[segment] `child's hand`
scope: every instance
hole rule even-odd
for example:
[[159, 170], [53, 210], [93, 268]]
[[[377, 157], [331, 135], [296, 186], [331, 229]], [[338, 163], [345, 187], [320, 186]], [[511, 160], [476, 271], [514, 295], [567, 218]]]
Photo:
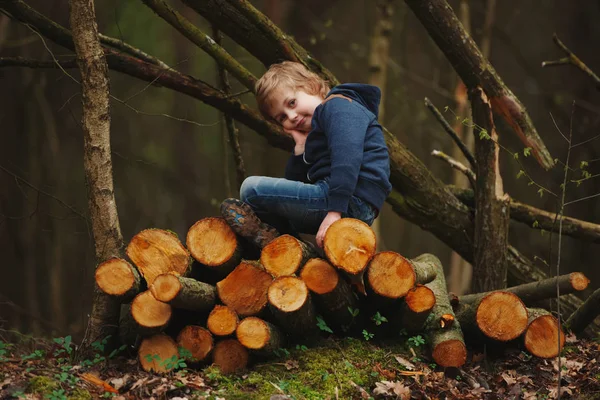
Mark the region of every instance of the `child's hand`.
[[284, 129], [285, 132], [291, 135], [294, 140], [296, 144], [294, 151], [294, 154], [297, 155], [304, 153], [304, 147], [308, 132], [299, 131], [299, 130]]
[[323, 242], [326, 232], [330, 225], [341, 218], [341, 212], [330, 211], [324, 219], [321, 224], [317, 233], [316, 238], [316, 242], [319, 247], [323, 249]]

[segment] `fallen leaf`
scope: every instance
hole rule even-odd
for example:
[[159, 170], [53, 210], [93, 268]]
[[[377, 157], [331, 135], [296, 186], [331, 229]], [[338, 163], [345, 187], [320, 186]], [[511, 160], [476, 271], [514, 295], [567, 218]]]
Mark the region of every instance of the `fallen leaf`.
[[406, 368], [408, 370], [414, 370], [415, 366], [414, 364], [407, 360], [399, 356], [395, 356], [396, 361]]
[[104, 391], [113, 393], [118, 394], [119, 392], [107, 382], [101, 379], [97, 376], [93, 374], [89, 373], [84, 373], [80, 375], [82, 379], [103, 389]]

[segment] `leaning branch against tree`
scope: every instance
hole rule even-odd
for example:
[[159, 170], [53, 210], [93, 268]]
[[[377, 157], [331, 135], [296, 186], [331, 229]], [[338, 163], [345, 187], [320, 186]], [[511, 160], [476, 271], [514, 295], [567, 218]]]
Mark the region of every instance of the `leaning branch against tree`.
[[489, 98], [494, 111], [505, 119], [512, 127], [526, 146], [531, 147], [538, 162], [547, 170], [555, 164], [544, 143], [537, 132], [524, 106], [505, 84], [490, 63], [482, 54], [475, 42], [462, 26], [446, 0], [404, 0], [421, 22], [440, 49], [446, 56], [469, 90], [481, 86]]
[[[73, 34], [73, 42], [81, 75], [82, 101], [82, 125], [84, 137], [84, 168], [88, 192], [88, 205], [94, 240], [96, 258], [99, 263], [120, 255], [123, 245], [114, 193], [110, 144], [110, 122], [108, 66], [99, 40], [93, 0], [70, 0], [70, 23]], [[89, 344], [108, 335], [116, 337], [120, 308], [120, 304], [111, 297], [104, 293], [96, 286], [94, 292], [89, 328], [86, 334], [85, 342]]]
[[597, 304], [600, 304], [600, 288], [592, 293], [588, 298], [569, 318], [566, 323], [569, 328], [575, 333], [578, 334], [584, 331], [588, 325], [590, 325], [600, 313], [600, 309]]

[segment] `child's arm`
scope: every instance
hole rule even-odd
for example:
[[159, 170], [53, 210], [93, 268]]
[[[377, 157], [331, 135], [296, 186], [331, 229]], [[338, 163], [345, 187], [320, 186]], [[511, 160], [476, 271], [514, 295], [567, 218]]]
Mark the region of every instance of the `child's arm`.
[[307, 182], [307, 174], [309, 167], [303, 160], [305, 143], [308, 133], [294, 130], [284, 130], [291, 135], [295, 143], [294, 154], [289, 159], [285, 171], [285, 178], [289, 180]]

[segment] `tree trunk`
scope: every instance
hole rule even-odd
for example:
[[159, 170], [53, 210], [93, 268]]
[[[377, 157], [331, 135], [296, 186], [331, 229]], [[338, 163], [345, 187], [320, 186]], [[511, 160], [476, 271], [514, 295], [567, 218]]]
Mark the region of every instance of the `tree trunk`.
[[248, 349], [252, 350], [264, 355], [269, 355], [274, 351], [280, 348], [284, 347], [284, 337], [277, 327], [257, 317], [247, 317], [241, 321], [236, 330], [236, 335], [239, 342]]
[[239, 317], [231, 308], [221, 305], [216, 305], [209, 315], [207, 321], [207, 327], [212, 334], [220, 337], [232, 335], [236, 330], [239, 323]]
[[261, 251], [260, 262], [264, 266], [265, 270], [275, 277], [290, 275], [296, 274], [309, 259], [317, 256], [314, 250], [305, 243], [295, 237], [286, 234], [278, 237], [267, 244]]
[[473, 111], [473, 124], [479, 127], [473, 134], [480, 136], [475, 142], [475, 158], [477, 163], [475, 196], [476, 200], [475, 215], [475, 249], [472, 284], [472, 292], [479, 292], [502, 289], [507, 286], [506, 252], [508, 239], [509, 211], [509, 197], [504, 193], [502, 179], [500, 174], [498, 137], [493, 120], [492, 111], [486, 95], [478, 86], [470, 92]]
[[215, 306], [216, 297], [216, 288], [212, 285], [189, 278], [182, 277], [171, 274], [160, 274], [154, 281], [149, 290], [156, 299], [162, 302], [169, 304], [173, 307], [199, 312], [207, 312]]
[[242, 255], [241, 247], [235, 234], [227, 223], [223, 218], [213, 217], [202, 219], [195, 223], [188, 231], [186, 241], [186, 245], [194, 259], [203, 265], [208, 267], [223, 277], [229, 273], [240, 263]]
[[[100, 263], [112, 257], [119, 257], [123, 244], [114, 194], [110, 142], [109, 80], [107, 63], [99, 39], [93, 0], [70, 0], [70, 22], [74, 47], [81, 76], [82, 96], [82, 124], [84, 135], [84, 167], [88, 191], [88, 204], [95, 246], [96, 260]], [[89, 328], [84, 342], [89, 344], [108, 335], [116, 337], [120, 307], [118, 302], [95, 287], [92, 303], [92, 309]]]
[[258, 262], [242, 261], [226, 278], [217, 283], [217, 287], [218, 295], [222, 302], [242, 317], [258, 315], [264, 310], [267, 304], [267, 293], [269, 286], [273, 280], [272, 276], [264, 270]]
[[527, 328], [523, 337], [525, 346], [528, 352], [538, 357], [545, 358], [553, 358], [558, 356], [562, 350], [565, 342], [565, 336], [562, 330], [559, 326], [558, 320], [547, 311], [543, 309], [529, 309], [529, 320]]
[[306, 338], [310, 339], [318, 333], [316, 317], [309, 291], [305, 283], [299, 278], [292, 276], [283, 276], [275, 279], [268, 289], [268, 299], [271, 310], [279, 326], [289, 334], [301, 338]]
[[213, 349], [213, 335], [206, 329], [196, 325], [188, 325], [181, 330], [177, 337], [177, 346], [188, 350], [191, 354], [187, 359], [192, 362], [202, 362], [207, 360], [209, 355]]
[[142, 284], [140, 275], [136, 268], [127, 261], [121, 258], [114, 257], [100, 264], [96, 270], [95, 275], [95, 281], [97, 286], [102, 292], [115, 298], [120, 303], [129, 303], [142, 289]]
[[571, 315], [567, 321], [567, 324], [570, 330], [577, 334], [582, 333], [587, 326], [594, 321], [594, 319], [600, 314], [600, 307], [597, 306], [600, 304], [600, 289], [598, 289], [593, 292], [583, 304]]
[[170, 365], [166, 361], [178, 356], [178, 350], [177, 345], [173, 339], [165, 334], [162, 333], [143, 339], [138, 352], [138, 356], [141, 367], [148, 372], [154, 372], [165, 373], [172, 369], [174, 365]]
[[218, 342], [215, 346], [213, 352], [213, 362], [220, 370], [224, 374], [230, 374], [244, 369], [247, 367], [249, 356], [248, 351], [237, 339], [225, 339]]

